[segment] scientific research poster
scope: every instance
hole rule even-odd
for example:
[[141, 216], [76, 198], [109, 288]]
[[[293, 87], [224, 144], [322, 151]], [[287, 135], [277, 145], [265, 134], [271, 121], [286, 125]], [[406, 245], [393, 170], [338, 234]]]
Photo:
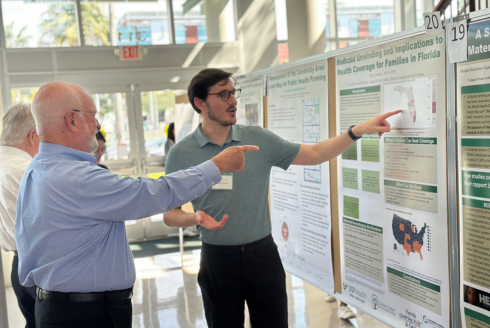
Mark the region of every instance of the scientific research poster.
[[[333, 292], [334, 285], [331, 252], [331, 218], [329, 164], [325, 163], [320, 165], [310, 166], [291, 165], [287, 171], [277, 168], [272, 169], [270, 180], [271, 200], [272, 234], [277, 245], [281, 259], [286, 270], [326, 292]], [[327, 60], [321, 60], [276, 71], [268, 75], [268, 94], [267, 101], [268, 129], [285, 139], [292, 142], [311, 145], [328, 138], [328, 99]]]
[[376, 134], [364, 136], [339, 157], [338, 173], [339, 189], [339, 211], [343, 294], [349, 303], [395, 327], [428, 327], [449, 328], [450, 309], [447, 226], [446, 155], [446, 119], [445, 47], [444, 34], [440, 33], [413, 37], [366, 49], [336, 57], [337, 101], [337, 130], [339, 134], [352, 126], [385, 112], [401, 109], [402, 113], [389, 119], [393, 131], [380, 137]]
[[236, 86], [237, 89], [241, 89], [241, 95], [237, 102], [237, 124], [248, 125], [257, 125], [263, 127], [264, 122], [263, 113], [263, 79], [262, 75], [258, 75], [254, 76], [241, 76], [237, 77]]
[[191, 133], [193, 133], [199, 124], [200, 120], [200, 116], [193, 108], [191, 104], [189, 102], [183, 103], [175, 104], [175, 137], [177, 143]]
[[458, 162], [460, 175], [459, 182], [460, 252], [461, 308], [463, 327], [480, 328], [486, 328], [490, 327], [490, 215], [490, 59], [490, 47], [488, 47], [490, 36], [490, 22], [484, 21], [469, 26], [468, 33], [468, 62], [457, 64], [457, 94], [458, 124]]

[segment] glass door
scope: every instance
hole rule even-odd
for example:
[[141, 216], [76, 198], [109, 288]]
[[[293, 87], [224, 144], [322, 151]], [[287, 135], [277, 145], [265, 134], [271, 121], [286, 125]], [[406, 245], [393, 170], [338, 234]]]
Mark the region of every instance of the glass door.
[[[128, 176], [136, 178], [140, 176], [140, 162], [138, 149], [137, 114], [134, 107], [134, 99], [132, 90], [132, 86], [115, 88], [97, 88], [88, 90], [92, 96], [98, 112], [97, 117], [101, 125], [101, 131], [106, 141], [104, 149], [104, 153], [101, 157], [100, 164], [107, 166], [110, 171], [121, 176]], [[142, 240], [145, 238], [143, 220], [133, 220], [125, 222], [127, 235], [129, 241]]]
[[[165, 175], [165, 145], [168, 139], [167, 134], [170, 124], [174, 122], [174, 118], [175, 96], [179, 91], [160, 88], [153, 86], [144, 87], [134, 86], [134, 101], [135, 107], [138, 112], [138, 126], [140, 126], [139, 135], [140, 140], [139, 157], [141, 176], [156, 179]], [[145, 239], [154, 239], [169, 235], [178, 234], [179, 229], [166, 226], [163, 221], [163, 214], [159, 214], [148, 218], [144, 219], [145, 231]]]

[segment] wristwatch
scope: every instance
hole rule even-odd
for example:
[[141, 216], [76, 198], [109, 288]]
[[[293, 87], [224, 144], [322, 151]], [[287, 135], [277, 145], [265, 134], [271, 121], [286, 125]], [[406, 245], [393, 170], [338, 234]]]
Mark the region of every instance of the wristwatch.
[[349, 136], [350, 136], [353, 141], [356, 141], [362, 137], [359, 137], [355, 136], [352, 130], [355, 125], [353, 125], [349, 127], [347, 131]]

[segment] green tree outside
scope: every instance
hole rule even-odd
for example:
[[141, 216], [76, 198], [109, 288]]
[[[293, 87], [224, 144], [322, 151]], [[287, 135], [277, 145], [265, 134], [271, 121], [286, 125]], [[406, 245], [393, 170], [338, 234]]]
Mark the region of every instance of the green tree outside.
[[[46, 36], [54, 38], [55, 44], [62, 46], [78, 46], [78, 27], [76, 19], [74, 4], [52, 4], [47, 11], [42, 14], [43, 20], [41, 27], [44, 32], [42, 36]], [[109, 34], [110, 34], [109, 17], [103, 13], [99, 5], [94, 3], [82, 3], [81, 6], [82, 23], [85, 40], [92, 40], [91, 44], [110, 45]]]

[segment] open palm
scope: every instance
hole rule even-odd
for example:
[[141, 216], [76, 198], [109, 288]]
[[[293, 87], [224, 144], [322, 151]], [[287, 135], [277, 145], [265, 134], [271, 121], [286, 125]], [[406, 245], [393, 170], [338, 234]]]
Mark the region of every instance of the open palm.
[[220, 222], [218, 222], [212, 217], [206, 214], [205, 212], [201, 211], [197, 211], [196, 214], [198, 224], [209, 230], [215, 230], [220, 229], [224, 227], [228, 218], [228, 214], [225, 214]]

